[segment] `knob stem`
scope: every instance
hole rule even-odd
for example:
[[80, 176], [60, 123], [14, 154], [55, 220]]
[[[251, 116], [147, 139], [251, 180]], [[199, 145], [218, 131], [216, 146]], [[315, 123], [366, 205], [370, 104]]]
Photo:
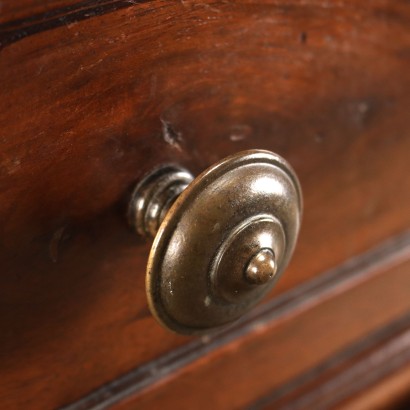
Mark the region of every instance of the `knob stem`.
[[151, 172], [137, 185], [132, 195], [128, 211], [128, 221], [140, 235], [147, 237], [155, 237], [158, 230], [169, 209], [178, 197], [185, 189], [194, 178], [192, 174], [184, 168], [173, 165], [167, 165]]

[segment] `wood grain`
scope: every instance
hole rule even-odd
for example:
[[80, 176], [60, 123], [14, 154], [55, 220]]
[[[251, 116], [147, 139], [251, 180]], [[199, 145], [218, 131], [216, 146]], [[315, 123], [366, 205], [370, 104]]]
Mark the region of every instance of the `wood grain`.
[[[299, 245], [293, 261], [272, 297], [304, 282], [410, 227], [410, 189], [408, 153], [410, 149], [410, 73], [408, 69], [410, 54], [410, 8], [408, 2], [310, 1], [215, 1], [195, 2], [147, 1], [116, 8], [120, 2], [22, 1], [3, 0], [0, 30], [0, 229], [0, 319], [1, 401], [9, 407], [51, 408], [73, 401], [93, 389], [190, 341], [159, 329], [148, 313], [144, 292], [144, 274], [149, 246], [134, 236], [125, 224], [124, 204], [134, 183], [147, 171], [163, 162], [179, 162], [197, 173], [228, 154], [247, 148], [265, 148], [278, 152], [291, 162], [301, 179], [305, 200], [305, 216]], [[113, 8], [86, 16], [88, 9], [104, 4]], [[83, 18], [76, 17], [74, 10], [81, 10]], [[49, 24], [57, 15], [59, 24]]]
[[[263, 399], [259, 399], [251, 408], [254, 410], [259, 409], [319, 409], [352, 408], [355, 396], [361, 396], [362, 409], [373, 409], [378, 406], [383, 407], [392, 406], [403, 400], [406, 392], [405, 385], [410, 383], [410, 375], [404, 371], [410, 364], [410, 314], [407, 315], [358, 341], [320, 364]], [[373, 389], [380, 387], [377, 403], [369, 404]], [[400, 377], [401, 385], [389, 386], [389, 379]], [[364, 403], [364, 396], [369, 400], [366, 405]]]
[[[59, 27], [65, 26], [102, 15], [125, 8], [130, 7], [134, 4], [143, 4], [149, 0], [120, 1], [92, 0], [90, 1], [75, 2], [63, 1], [54, 1], [54, 5], [43, 5], [29, 3], [28, 9], [34, 12], [38, 9], [43, 10], [43, 13], [33, 14], [27, 14], [27, 8], [23, 9], [19, 3], [17, 10], [9, 6], [8, 10], [9, 14], [13, 15], [13, 10], [18, 13], [23, 12], [22, 18], [10, 21], [5, 21], [1, 27], [1, 35], [0, 48], [4, 47], [22, 39], [42, 32], [55, 29]], [[61, 8], [55, 8], [56, 4], [60, 4]], [[4, 13], [2, 19], [0, 15], [0, 24], [4, 19]]]
[[338, 409], [361, 410], [365, 409], [378, 410], [384, 410], [388, 409], [403, 410], [410, 408], [410, 400], [408, 387], [410, 379], [410, 363], [408, 363], [400, 369], [381, 380], [369, 388], [350, 398], [340, 405]]
[[[67, 17], [75, 15], [77, 20], [92, 18], [125, 7], [130, 7], [135, 4], [144, 2], [145, 0], [122, 1], [120, 0], [85, 0], [81, 1], [75, 0], [20, 0], [17, 2], [13, 0], [3, 0], [0, 6], [0, 23], [2, 23], [4, 28], [13, 28], [22, 31], [22, 26], [34, 26], [39, 23], [40, 24], [60, 18], [61, 24], [56, 26], [64, 25], [67, 20]], [[48, 29], [56, 28], [49, 25], [44, 27]], [[27, 33], [23, 33], [22, 38], [31, 34]]]
[[[210, 354], [214, 354], [221, 349], [225, 349], [232, 343], [238, 344], [241, 339], [258, 338], [264, 330], [274, 328], [290, 320], [294, 320], [300, 313], [319, 305], [370, 280], [389, 271], [410, 258], [410, 236], [406, 235], [389, 241], [370, 251], [295, 288], [256, 309], [235, 324], [211, 335], [194, 340], [188, 344], [183, 346], [144, 365], [104, 386], [70, 406], [66, 410], [78, 410], [106, 408], [125, 399], [129, 396], [141, 395], [153, 385], [162, 384], [187, 367], [200, 363]], [[404, 323], [390, 326], [382, 332], [382, 337], [393, 338], [405, 328], [408, 321], [405, 317]], [[296, 380], [290, 382], [293, 390], [301, 383]], [[309, 371], [309, 375], [315, 375], [315, 371]], [[370, 344], [375, 344], [372, 336]], [[237, 354], [241, 357], [239, 348]], [[379, 336], [376, 341], [380, 344]], [[289, 387], [281, 389], [287, 391]], [[301, 381], [306, 381], [304, 376]]]
[[[308, 310], [291, 320], [281, 324], [262, 327], [247, 337], [238, 339], [176, 372], [172, 373], [168, 379], [132, 395], [123, 397], [116, 403], [110, 402], [110, 409], [148, 409], [166, 407], [170, 409], [186, 408], [209, 409], [247, 408], [298, 409], [329, 409], [342, 402], [346, 398], [410, 362], [410, 302], [409, 296], [410, 274], [410, 260], [368, 282]], [[384, 303], [373, 303], [381, 299]]]

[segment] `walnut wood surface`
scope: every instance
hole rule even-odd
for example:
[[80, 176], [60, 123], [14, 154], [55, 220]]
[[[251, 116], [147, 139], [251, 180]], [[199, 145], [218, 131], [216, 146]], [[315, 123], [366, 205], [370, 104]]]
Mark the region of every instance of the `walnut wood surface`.
[[[166, 382], [189, 366], [194, 368], [204, 362], [207, 356], [232, 344], [240, 345], [240, 339], [247, 340], [253, 337], [259, 338], [261, 333], [297, 317], [300, 313], [319, 305], [330, 299], [390, 270], [410, 258], [410, 234], [392, 239], [352, 260], [347, 261], [342, 265], [328, 271], [302, 285], [298, 286], [267, 303], [261, 305], [235, 324], [215, 334], [197, 339], [137, 368], [123, 376], [103, 386], [85, 397], [69, 406], [64, 410], [77, 410], [107, 408], [114, 404], [122, 401], [129, 396], [141, 395], [152, 386]], [[396, 335], [409, 327], [409, 318], [404, 317], [404, 321], [399, 320], [399, 324], [389, 324], [381, 333], [381, 338], [373, 335], [365, 336], [364, 347], [347, 350], [355, 352], [369, 349], [367, 340], [370, 339], [370, 346], [379, 345], [386, 339], [395, 339]], [[349, 353], [337, 358], [336, 363], [346, 366], [345, 362], [353, 355]], [[288, 382], [291, 386], [291, 391], [301, 386], [300, 380], [296, 377]], [[317, 369], [308, 369], [308, 381], [317, 379]], [[386, 358], [385, 362], [390, 363], [391, 356], [383, 354], [382, 359]], [[326, 367], [332, 369], [335, 359], [329, 358], [330, 365]], [[241, 359], [241, 348], [234, 353]], [[285, 386], [281, 389], [287, 393], [290, 388]], [[306, 377], [301, 375], [302, 382], [306, 382]], [[377, 371], [377, 379], [383, 376]], [[261, 401], [266, 401], [262, 396]]]
[[127, 2], [111, 1], [12, 1], [1, 1], [0, 48], [0, 259], [1, 401], [10, 408], [50, 408], [73, 401], [104, 383], [189, 341], [161, 330], [148, 313], [144, 292], [144, 273], [149, 245], [132, 235], [125, 224], [124, 207], [130, 188], [146, 171], [164, 162], [178, 162], [197, 172], [230, 153], [249, 148], [267, 148], [288, 158], [300, 177], [305, 197], [305, 215], [299, 245], [292, 263], [273, 295], [288, 290], [410, 226], [410, 189], [408, 153], [410, 149], [410, 70], [410, 7], [407, 1], [305, 1], [208, 1], [204, 2], [142, 1]]
[[394, 409], [395, 410], [407, 410], [410, 406], [410, 394], [409, 390], [410, 376], [410, 363], [406, 363], [402, 368], [365, 390], [341, 403], [338, 409], [342, 410], [361, 410], [365, 409], [378, 410]]
[[[185, 408], [208, 409], [249, 408], [254, 409], [330, 409], [342, 403], [344, 399], [376, 382], [386, 374], [410, 363], [410, 301], [408, 297], [410, 282], [410, 260], [373, 279], [306, 311], [292, 320], [278, 325], [262, 327], [248, 337], [236, 340], [175, 373], [168, 379], [136, 394], [127, 396], [111, 409], [149, 409], [165, 407], [170, 409]], [[374, 303], [377, 299], [384, 303]]]

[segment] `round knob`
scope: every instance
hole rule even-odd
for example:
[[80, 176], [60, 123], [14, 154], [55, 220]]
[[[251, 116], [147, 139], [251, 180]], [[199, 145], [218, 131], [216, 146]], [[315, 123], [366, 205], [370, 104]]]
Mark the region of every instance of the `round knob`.
[[131, 198], [128, 215], [130, 224], [142, 235], [155, 236], [148, 262], [146, 281], [147, 296], [151, 312], [163, 326], [179, 333], [204, 333], [238, 319], [258, 302], [271, 290], [290, 260], [299, 231], [302, 211], [302, 198], [300, 186], [296, 175], [288, 163], [278, 155], [268, 151], [252, 150], [239, 153], [222, 160], [194, 179], [189, 172], [178, 166], [166, 166], [152, 172], [138, 184]]

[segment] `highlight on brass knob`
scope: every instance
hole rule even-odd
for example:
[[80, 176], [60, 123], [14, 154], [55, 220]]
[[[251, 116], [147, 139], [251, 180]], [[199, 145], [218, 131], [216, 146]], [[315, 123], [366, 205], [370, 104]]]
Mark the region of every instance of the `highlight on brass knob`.
[[185, 169], [176, 165], [167, 165], [154, 170], [137, 185], [131, 197], [128, 212], [129, 222], [140, 235], [155, 237], [148, 261], [146, 279], [146, 289], [150, 310], [159, 322], [168, 329], [182, 334], [205, 333], [236, 320], [248, 311], [270, 291], [286, 267], [292, 255], [300, 228], [302, 209], [302, 193], [296, 174], [285, 160], [277, 154], [262, 150], [251, 150], [238, 153], [220, 161], [195, 178]]

